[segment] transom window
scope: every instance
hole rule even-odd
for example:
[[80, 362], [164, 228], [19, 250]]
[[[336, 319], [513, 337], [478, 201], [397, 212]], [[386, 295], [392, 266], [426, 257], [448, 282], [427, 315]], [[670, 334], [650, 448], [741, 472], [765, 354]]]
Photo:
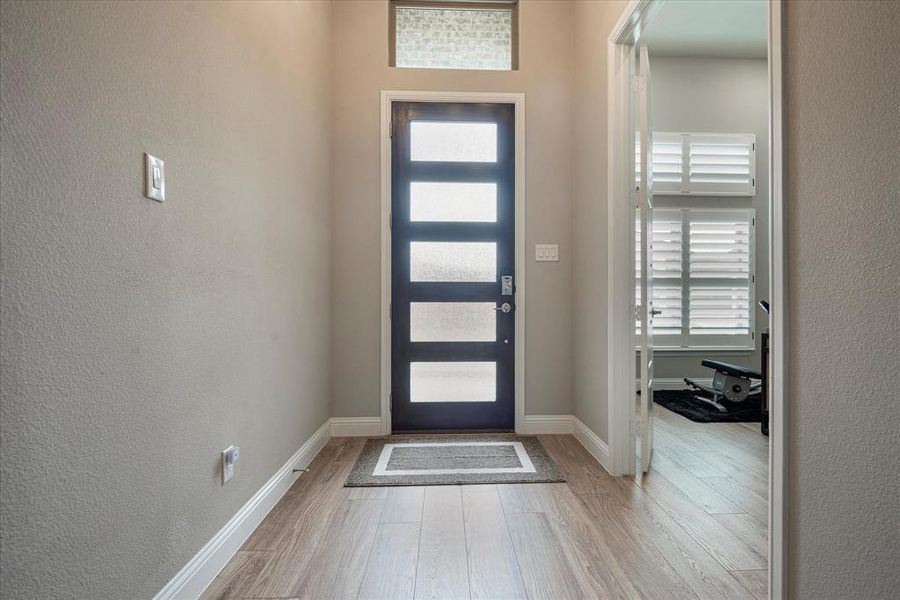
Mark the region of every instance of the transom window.
[[[659, 348], [706, 348], [751, 349], [754, 343], [754, 288], [755, 284], [754, 237], [755, 217], [753, 209], [653, 209], [652, 262], [653, 308], [660, 311], [654, 319], [654, 343]], [[641, 305], [640, 288], [640, 226], [637, 222], [636, 233], [636, 304]], [[636, 333], [640, 335], [640, 321], [636, 325]]]
[[390, 65], [395, 67], [457, 69], [513, 70], [518, 68], [517, 30], [518, 2], [514, 0], [446, 1], [431, 0], [390, 0]]

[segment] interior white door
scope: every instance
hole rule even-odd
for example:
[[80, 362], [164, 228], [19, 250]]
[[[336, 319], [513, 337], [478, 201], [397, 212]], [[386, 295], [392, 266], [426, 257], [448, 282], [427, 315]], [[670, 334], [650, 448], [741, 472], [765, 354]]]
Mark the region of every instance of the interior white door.
[[655, 313], [653, 308], [652, 213], [653, 207], [652, 184], [652, 136], [650, 94], [650, 68], [647, 47], [641, 46], [639, 50], [639, 73], [637, 79], [637, 107], [640, 142], [640, 179], [638, 185], [638, 199], [640, 219], [641, 261], [641, 292], [638, 313], [641, 325], [640, 336], [640, 398], [639, 407], [640, 465], [642, 474], [649, 471], [653, 447], [653, 317]]

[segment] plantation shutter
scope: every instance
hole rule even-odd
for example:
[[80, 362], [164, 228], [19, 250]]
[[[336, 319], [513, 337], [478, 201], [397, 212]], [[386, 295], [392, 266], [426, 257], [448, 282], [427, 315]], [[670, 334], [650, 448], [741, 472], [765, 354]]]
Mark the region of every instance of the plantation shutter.
[[[653, 151], [651, 155], [652, 175], [652, 191], [659, 194], [680, 193], [684, 178], [683, 158], [684, 152], [683, 134], [662, 132], [653, 132]], [[635, 181], [638, 185], [640, 181], [640, 139], [636, 136], [635, 145]]]
[[755, 195], [755, 136], [748, 134], [691, 134], [688, 138], [689, 171], [688, 188], [692, 194], [703, 195], [728, 195], [751, 196]]
[[[653, 132], [652, 170], [652, 191], [657, 194], [668, 195], [724, 196], [755, 196], [755, 136], [751, 134], [712, 134]], [[635, 183], [640, 183], [640, 144], [637, 138], [635, 144]]]
[[[720, 210], [676, 209], [654, 209], [653, 214], [653, 308], [663, 311], [654, 318], [655, 345], [660, 348], [701, 348], [708, 347], [731, 348], [749, 348], [753, 346], [754, 317], [753, 309], [755, 280], [754, 269], [754, 211], [749, 209]], [[636, 306], [641, 304], [641, 285], [640, 222], [635, 220], [635, 290]], [[640, 320], [636, 318], [636, 335], [640, 335]]]
[[750, 210], [688, 210], [687, 214], [688, 244], [688, 275], [687, 284], [689, 345], [694, 346], [728, 346], [749, 347], [753, 345], [754, 248], [754, 212]]
[[[653, 307], [662, 312], [654, 318], [654, 336], [658, 345], [665, 346], [679, 346], [682, 342], [681, 338], [683, 331], [682, 289], [683, 285], [683, 219], [681, 210], [664, 210], [654, 209], [653, 214], [653, 262]], [[641, 279], [640, 222], [636, 221], [635, 271], [636, 275], [636, 305], [641, 305]], [[636, 333], [640, 334], [640, 320], [636, 318]]]

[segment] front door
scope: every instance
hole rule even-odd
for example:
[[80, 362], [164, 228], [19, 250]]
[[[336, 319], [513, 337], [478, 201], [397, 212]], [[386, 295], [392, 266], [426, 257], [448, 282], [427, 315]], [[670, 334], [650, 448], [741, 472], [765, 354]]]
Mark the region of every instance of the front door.
[[391, 405], [393, 430], [510, 430], [514, 428], [515, 232], [515, 175], [514, 104], [496, 104], [395, 102], [392, 106], [392, 298], [391, 302], [392, 362]]

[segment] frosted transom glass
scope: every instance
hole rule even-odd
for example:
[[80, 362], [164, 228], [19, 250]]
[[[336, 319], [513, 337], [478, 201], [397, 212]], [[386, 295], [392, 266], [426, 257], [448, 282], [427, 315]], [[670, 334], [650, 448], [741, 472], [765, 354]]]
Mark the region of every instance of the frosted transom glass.
[[441, 182], [411, 182], [410, 187], [410, 220], [416, 222], [430, 221], [435, 222], [497, 222], [497, 183]]
[[411, 362], [410, 367], [410, 401], [414, 403], [437, 402], [496, 402], [496, 362]]
[[395, 18], [395, 63], [397, 67], [502, 70], [510, 70], [512, 66], [512, 19], [511, 10], [480, 10], [450, 8], [440, 9], [409, 7], [396, 7]]
[[410, 125], [410, 160], [432, 162], [467, 162], [492, 163], [497, 161], [497, 124], [489, 122], [458, 122], [412, 121]]
[[495, 302], [412, 302], [410, 306], [410, 342], [496, 342], [496, 319]]
[[497, 282], [497, 242], [410, 242], [410, 282]]

